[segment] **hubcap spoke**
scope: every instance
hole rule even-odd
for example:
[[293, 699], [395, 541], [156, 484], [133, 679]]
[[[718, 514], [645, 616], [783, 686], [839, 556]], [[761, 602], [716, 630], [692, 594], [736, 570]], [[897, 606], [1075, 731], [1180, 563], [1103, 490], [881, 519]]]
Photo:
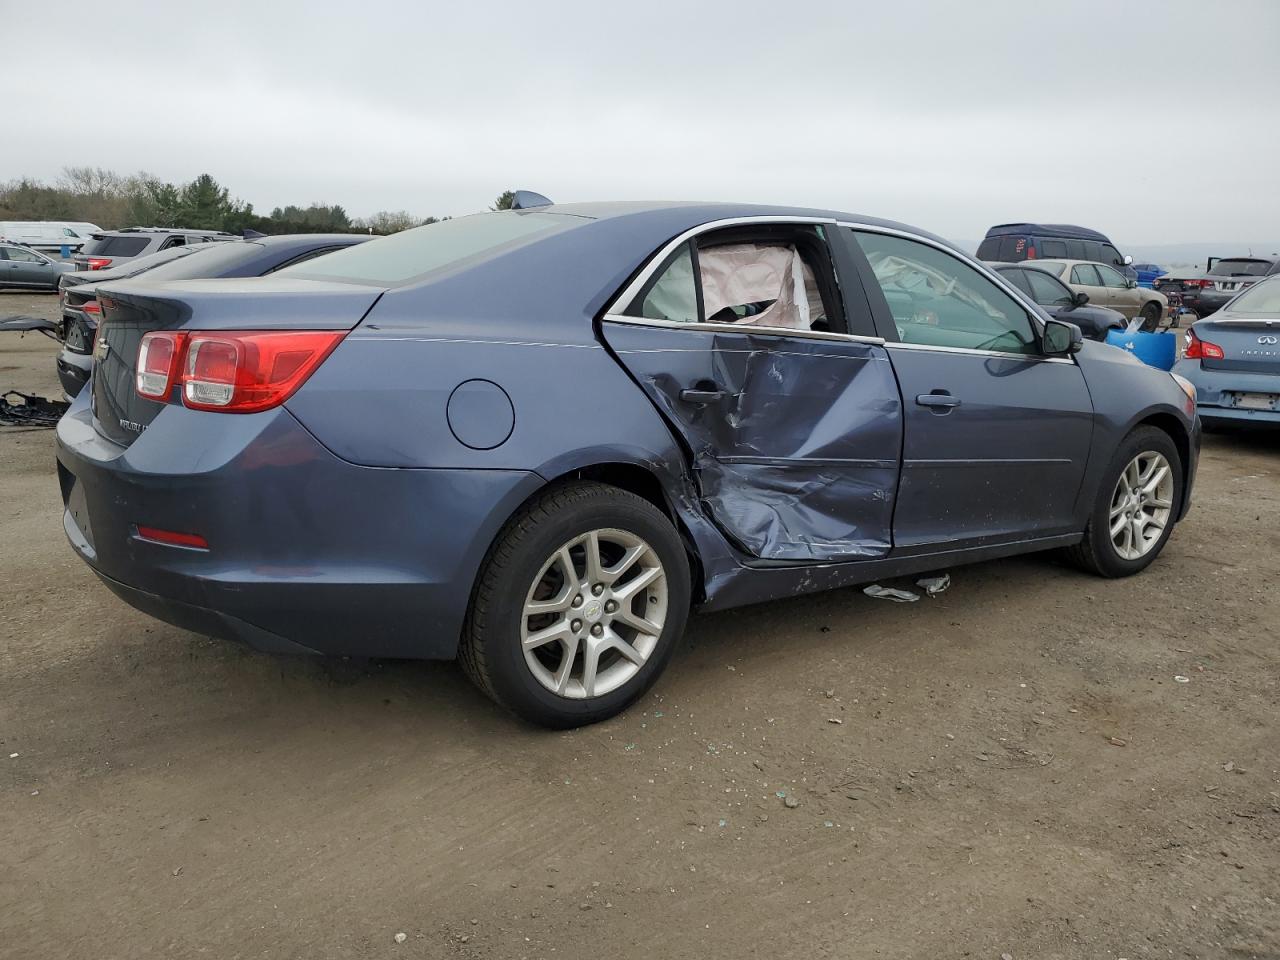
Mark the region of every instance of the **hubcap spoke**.
[[623, 605], [617, 612], [614, 618], [615, 622], [633, 628], [641, 633], [656, 636], [661, 633], [662, 626], [634, 613], [629, 606]]
[[637, 545], [627, 549], [622, 558], [611, 567], [602, 570], [601, 578], [604, 583], [611, 584], [615, 582], [633, 567], [636, 562], [648, 549], [646, 545]]
[[575, 642], [570, 623], [566, 620], [562, 620], [550, 626], [529, 635], [523, 640], [523, 646], [526, 651], [535, 649], [550, 643], [558, 641], [566, 645], [571, 642]]
[[647, 569], [619, 588], [614, 591], [614, 595], [624, 608], [640, 592], [664, 577], [664, 572], [660, 566], [655, 566]]

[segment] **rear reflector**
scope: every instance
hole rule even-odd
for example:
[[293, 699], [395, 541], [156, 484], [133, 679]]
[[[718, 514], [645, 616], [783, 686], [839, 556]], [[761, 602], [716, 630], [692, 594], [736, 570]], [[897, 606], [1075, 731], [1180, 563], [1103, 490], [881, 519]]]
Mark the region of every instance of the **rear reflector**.
[[139, 538], [167, 545], [207, 550], [209, 545], [204, 537], [194, 534], [177, 532], [140, 525], [136, 527]]

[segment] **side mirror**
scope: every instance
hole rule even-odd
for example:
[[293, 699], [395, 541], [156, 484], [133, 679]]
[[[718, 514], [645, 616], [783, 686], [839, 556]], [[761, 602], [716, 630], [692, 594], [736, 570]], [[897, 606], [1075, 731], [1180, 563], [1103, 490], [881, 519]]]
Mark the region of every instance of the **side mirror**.
[[1042, 350], [1048, 356], [1066, 356], [1076, 353], [1082, 348], [1083, 336], [1079, 327], [1074, 324], [1064, 321], [1051, 319], [1046, 322], [1042, 340]]
[[1089, 295], [1083, 291], [1076, 291], [1073, 296], [1072, 307], [1082, 307], [1089, 303]]
[[1133, 259], [1131, 255], [1125, 255], [1123, 259], [1123, 264], [1126, 266], [1133, 264]]
[[1129, 278], [1126, 282], [1127, 289], [1134, 289], [1138, 287], [1137, 281]]

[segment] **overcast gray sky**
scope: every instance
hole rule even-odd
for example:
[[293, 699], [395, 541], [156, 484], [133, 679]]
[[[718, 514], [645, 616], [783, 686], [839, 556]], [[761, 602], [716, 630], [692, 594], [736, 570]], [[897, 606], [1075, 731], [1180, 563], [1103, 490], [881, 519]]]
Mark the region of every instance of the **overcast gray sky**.
[[1103, 230], [1122, 243], [1280, 239], [1280, 1], [1254, 0], [1038, 3], [896, 2], [532, 3], [291, 2], [33, 3], [0, 0], [0, 55], [10, 94], [27, 79], [44, 91], [40, 99], [5, 98], [0, 126], [0, 181], [23, 175], [53, 180], [64, 165], [100, 166], [180, 181], [208, 171], [263, 213], [284, 203], [341, 202], [353, 216], [402, 207], [420, 216], [471, 213], [507, 186], [538, 190], [555, 199], [724, 199], [830, 207], [906, 220], [963, 242], [981, 237], [988, 224], [1021, 219], [1077, 222]]

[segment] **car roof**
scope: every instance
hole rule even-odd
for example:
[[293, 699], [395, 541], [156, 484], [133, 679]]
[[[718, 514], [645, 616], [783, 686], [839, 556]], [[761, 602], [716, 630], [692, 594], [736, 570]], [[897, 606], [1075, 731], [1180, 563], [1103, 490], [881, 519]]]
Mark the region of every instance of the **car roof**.
[[986, 237], [1027, 234], [1057, 238], [1098, 240], [1110, 243], [1109, 238], [1100, 232], [1089, 228], [1068, 224], [1008, 223], [993, 226], [986, 232]]
[[776, 217], [784, 219], [830, 219], [884, 227], [928, 238], [957, 250], [957, 246], [944, 238], [910, 225], [877, 217], [830, 209], [726, 202], [682, 201], [605, 201], [558, 204], [529, 208], [529, 212], [569, 215], [600, 221], [635, 219], [644, 220], [658, 217], [667, 222], [684, 224], [680, 232], [717, 221], [744, 218]]

